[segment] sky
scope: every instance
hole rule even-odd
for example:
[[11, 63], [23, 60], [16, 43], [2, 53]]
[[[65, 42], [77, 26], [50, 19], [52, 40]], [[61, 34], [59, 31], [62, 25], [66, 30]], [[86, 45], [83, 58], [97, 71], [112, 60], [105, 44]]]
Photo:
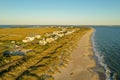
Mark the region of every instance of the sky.
[[0, 25], [120, 25], [120, 0], [0, 0]]

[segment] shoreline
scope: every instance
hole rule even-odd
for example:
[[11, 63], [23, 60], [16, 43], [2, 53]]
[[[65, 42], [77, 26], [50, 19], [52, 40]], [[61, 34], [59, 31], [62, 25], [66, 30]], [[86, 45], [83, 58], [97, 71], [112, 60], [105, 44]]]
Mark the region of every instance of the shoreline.
[[94, 56], [93, 45], [92, 47], [92, 42], [91, 38], [94, 31], [94, 29], [89, 30], [91, 31], [86, 32], [86, 33], [80, 40], [76, 49], [75, 48], [71, 54], [72, 59], [67, 66], [68, 67], [63, 68], [65, 69], [60, 69], [61, 73], [56, 73], [53, 75], [55, 80], [99, 80], [99, 74], [95, 71], [91, 68], [93, 68], [97, 66], [96, 63], [96, 62], [92, 56]]
[[98, 60], [98, 57], [94, 54], [96, 54], [95, 44], [94, 41], [93, 37], [94, 38], [96, 30], [93, 28], [94, 30], [93, 34], [92, 32], [91, 40], [93, 49], [93, 53], [94, 55], [92, 57], [95, 61], [96, 62], [96, 66], [92, 68], [93, 70], [93, 71], [97, 72], [99, 76], [99, 80], [106, 80], [105, 70], [104, 66], [101, 65]]

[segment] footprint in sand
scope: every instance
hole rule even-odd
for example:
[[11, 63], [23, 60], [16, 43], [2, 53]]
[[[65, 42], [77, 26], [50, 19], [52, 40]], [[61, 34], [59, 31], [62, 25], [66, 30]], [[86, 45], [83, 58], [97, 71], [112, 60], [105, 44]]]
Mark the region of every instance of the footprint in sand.
[[70, 75], [73, 75], [73, 72], [71, 72]]

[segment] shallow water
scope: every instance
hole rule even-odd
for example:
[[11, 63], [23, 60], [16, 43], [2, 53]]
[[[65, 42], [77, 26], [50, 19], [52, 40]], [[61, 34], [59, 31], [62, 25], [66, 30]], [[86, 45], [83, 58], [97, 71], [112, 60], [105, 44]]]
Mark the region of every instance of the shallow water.
[[104, 66], [104, 67], [106, 71], [106, 74], [105, 72], [107, 79], [105, 80], [120, 80], [120, 27], [102, 27], [98, 26], [100, 27], [94, 27], [95, 31], [94, 36], [94, 46], [96, 51], [95, 54], [98, 58], [98, 62], [103, 66]]

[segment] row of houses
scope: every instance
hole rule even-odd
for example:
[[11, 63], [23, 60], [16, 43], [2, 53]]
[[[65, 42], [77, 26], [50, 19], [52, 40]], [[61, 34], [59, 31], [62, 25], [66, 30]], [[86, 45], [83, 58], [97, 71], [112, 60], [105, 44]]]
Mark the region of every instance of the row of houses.
[[75, 32], [74, 28], [73, 30], [68, 30], [65, 28], [63, 28], [63, 29], [59, 31], [55, 31], [51, 33], [46, 33], [42, 38], [41, 35], [37, 35], [29, 37], [25, 37], [25, 39], [21, 41], [25, 43], [35, 41], [33, 40], [38, 39], [39, 40], [39, 44], [42, 45], [47, 45], [45, 44], [50, 43], [56, 40], [61, 37], [65, 36], [66, 35], [73, 34], [71, 33]]
[[[49, 43], [51, 43], [58, 39], [59, 38], [60, 38], [66, 35], [72, 34], [72, 33], [76, 31], [74, 29], [72, 30], [63, 29], [59, 31], [55, 31], [51, 33], [47, 33], [43, 36], [42, 36], [39, 34], [32, 36], [34, 35], [30, 36], [24, 37], [26, 38], [21, 41], [24, 43], [26, 43], [31, 42], [35, 40], [39, 42], [36, 43], [39, 43], [41, 45], [45, 45]], [[24, 56], [27, 54], [25, 53], [31, 50], [23, 50], [23, 47], [16, 44], [18, 43], [15, 41], [11, 41], [12, 44], [14, 44], [13, 49], [12, 51], [6, 50], [7, 51], [3, 52], [3, 56], [14, 56], [18, 55], [20, 56]]]
[[47, 45], [45, 44], [50, 43], [58, 39], [58, 38], [62, 37], [66, 35], [72, 34], [72, 33], [76, 31], [74, 30], [70, 30], [68, 31], [67, 29], [63, 29], [60, 31], [53, 31], [55, 32], [45, 34], [45, 37], [47, 37], [42, 39], [44, 40], [40, 40], [39, 43], [41, 45]]
[[41, 35], [37, 34], [39, 35], [25, 37], [25, 39], [21, 41], [25, 43], [33, 41], [36, 39], [40, 39], [41, 37]]

